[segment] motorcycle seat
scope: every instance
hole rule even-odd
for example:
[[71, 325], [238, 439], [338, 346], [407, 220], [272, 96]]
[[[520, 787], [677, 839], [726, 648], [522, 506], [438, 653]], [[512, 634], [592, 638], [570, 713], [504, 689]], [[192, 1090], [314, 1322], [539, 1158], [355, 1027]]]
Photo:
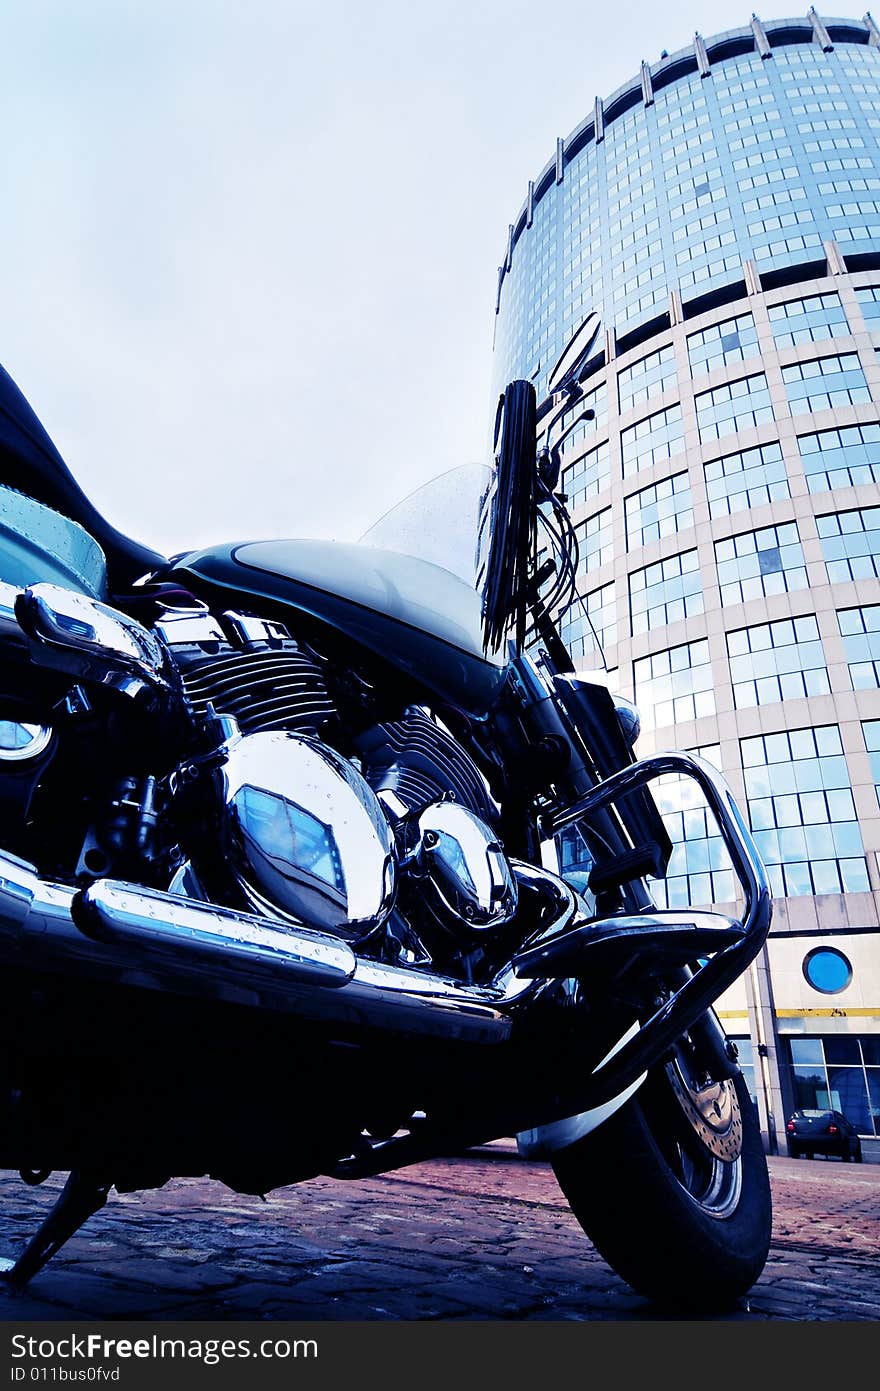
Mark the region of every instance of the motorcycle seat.
[[[163, 557], [125, 536], [105, 520], [82, 491], [35, 413], [9, 374], [0, 366], [0, 486], [32, 500], [77, 525], [96, 542], [106, 561], [106, 586], [112, 592], [127, 589], [134, 580], [164, 564]], [[31, 527], [35, 526], [48, 538], [50, 545], [63, 534], [64, 528], [43, 514], [34, 513], [26, 517], [26, 508], [16, 503], [15, 508], [26, 537], [31, 537]], [[78, 547], [71, 532], [62, 543], [67, 558]], [[28, 542], [20, 538], [16, 549], [18, 566]], [[87, 575], [93, 580], [97, 575], [93, 559], [86, 563]], [[12, 565], [12, 546], [10, 541], [8, 562]], [[38, 578], [50, 578], [44, 570]]]

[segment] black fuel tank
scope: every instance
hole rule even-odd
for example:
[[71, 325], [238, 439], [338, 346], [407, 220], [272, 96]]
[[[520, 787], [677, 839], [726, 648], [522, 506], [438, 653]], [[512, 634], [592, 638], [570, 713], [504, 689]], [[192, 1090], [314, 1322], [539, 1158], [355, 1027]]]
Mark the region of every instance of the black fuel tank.
[[437, 565], [412, 556], [369, 546], [314, 540], [272, 540], [226, 544], [178, 557], [164, 574], [203, 590], [206, 584], [223, 592], [222, 603], [246, 607], [248, 599], [282, 603], [325, 623], [399, 667], [440, 696], [479, 716], [489, 709], [504, 679], [505, 666], [482, 652], [479, 595], [455, 574]]

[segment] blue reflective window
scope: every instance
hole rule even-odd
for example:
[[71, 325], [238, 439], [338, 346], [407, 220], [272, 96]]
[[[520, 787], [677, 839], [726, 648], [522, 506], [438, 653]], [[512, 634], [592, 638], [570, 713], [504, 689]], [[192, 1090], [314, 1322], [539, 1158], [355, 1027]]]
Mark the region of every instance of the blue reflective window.
[[621, 433], [621, 449], [624, 478], [630, 476], [640, 470], [672, 457], [683, 450], [684, 430], [680, 403], [644, 418]]
[[806, 588], [808, 583], [804, 559], [796, 523], [788, 523], [741, 534], [715, 543], [715, 555], [722, 600], [724, 606], [763, 596]]
[[786, 896], [868, 891], [869, 883], [859, 827], [838, 727], [819, 726], [742, 739], [740, 745], [750, 821], [758, 850], [765, 862], [774, 892]]
[[830, 688], [827, 668], [816, 617], [807, 615], [799, 618], [782, 620], [733, 631], [726, 635], [735, 707], [742, 708], [829, 693]]
[[873, 579], [880, 576], [880, 506], [827, 514], [816, 518], [817, 529], [821, 540], [829, 582], [833, 583], [850, 580]]
[[711, 517], [727, 515], [790, 497], [790, 488], [780, 445], [774, 442], [725, 456], [704, 465], [704, 476]]
[[613, 557], [613, 542], [612, 509], [608, 507], [598, 512], [577, 525], [576, 530], [579, 546], [581, 563], [587, 572], [609, 562]]
[[837, 615], [840, 633], [843, 638], [851, 682], [854, 690], [880, 688], [880, 604], [843, 610], [839, 610]]
[[676, 382], [677, 378], [673, 344], [668, 344], [624, 369], [618, 375], [619, 404], [622, 412], [647, 401], [653, 396], [661, 393]]
[[756, 330], [751, 314], [743, 314], [710, 326], [699, 332], [688, 335], [687, 344], [690, 367], [693, 375], [758, 355], [759, 351]]
[[[879, 805], [880, 803], [880, 720], [862, 721], [862, 732], [871, 767], [871, 773]], [[876, 1060], [880, 1063], [880, 1057]]]
[[572, 656], [579, 659], [591, 669], [605, 666], [608, 653], [617, 640], [616, 608], [614, 586], [613, 581], [589, 592], [573, 604], [560, 622], [561, 635]]
[[777, 347], [793, 346], [812, 341], [817, 341], [837, 335], [846, 335], [850, 330], [838, 294], [825, 294], [797, 300], [791, 300], [768, 308], [768, 313]]
[[[739, 893], [731, 863], [714, 819], [708, 811], [704, 798], [692, 779], [676, 776], [665, 776], [652, 784], [652, 791], [673, 845], [672, 853], [665, 880], [650, 880], [651, 893], [659, 907], [684, 907], [735, 903]], [[690, 748], [689, 752], [698, 755], [720, 770], [721, 766], [720, 746], [716, 744]]]
[[765, 374], [760, 373], [732, 383], [725, 384], [695, 397], [698, 428], [701, 441], [709, 441], [774, 420]]
[[880, 424], [869, 423], [798, 436], [798, 445], [810, 493], [880, 481]]
[[817, 411], [870, 401], [870, 395], [857, 353], [850, 353], [792, 364], [781, 369], [792, 413], [797, 414]]
[[573, 461], [565, 470], [563, 476], [563, 488], [568, 498], [570, 506], [574, 506], [603, 491], [610, 483], [610, 458], [609, 443], [605, 441]]
[[643, 730], [669, 726], [713, 714], [715, 710], [714, 689], [708, 641], [704, 639], [652, 654], [634, 662], [635, 699], [641, 713]]
[[819, 992], [827, 994], [841, 993], [850, 983], [853, 975], [851, 963], [842, 952], [834, 948], [819, 947], [808, 952], [803, 961], [803, 974], [808, 983]]
[[687, 472], [681, 472], [625, 498], [625, 513], [627, 544], [632, 547], [645, 545], [693, 526], [694, 522], [690, 484]]
[[631, 573], [629, 579], [631, 628], [633, 635], [704, 612], [704, 601], [699, 570], [698, 551], [694, 549], [676, 555]]
[[867, 286], [858, 288], [856, 292], [863, 316], [869, 328], [880, 327], [880, 286]]

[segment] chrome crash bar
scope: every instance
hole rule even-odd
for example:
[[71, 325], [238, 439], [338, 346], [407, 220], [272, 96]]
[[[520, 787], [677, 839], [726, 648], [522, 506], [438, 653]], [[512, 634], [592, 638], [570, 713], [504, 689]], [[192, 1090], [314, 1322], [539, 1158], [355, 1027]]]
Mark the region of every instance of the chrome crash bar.
[[672, 751], [651, 756], [607, 778], [552, 822], [553, 833], [590, 817], [629, 793], [667, 774], [686, 776], [697, 783], [716, 822], [745, 897], [741, 920], [684, 909], [656, 911], [630, 917], [618, 917], [580, 925], [549, 942], [546, 938], [515, 958], [515, 969], [524, 976], [574, 974], [572, 963], [587, 967], [592, 946], [607, 948], [611, 940], [629, 937], [633, 950], [662, 950], [665, 939], [675, 941], [680, 949], [690, 941], [693, 962], [707, 951], [714, 952], [646, 1021], [637, 1034], [602, 1064], [590, 1078], [589, 1106], [600, 1105], [623, 1092], [708, 1010], [715, 1000], [738, 978], [764, 945], [771, 920], [772, 902], [766, 872], [750, 832], [726, 782], [716, 769], [699, 757]]

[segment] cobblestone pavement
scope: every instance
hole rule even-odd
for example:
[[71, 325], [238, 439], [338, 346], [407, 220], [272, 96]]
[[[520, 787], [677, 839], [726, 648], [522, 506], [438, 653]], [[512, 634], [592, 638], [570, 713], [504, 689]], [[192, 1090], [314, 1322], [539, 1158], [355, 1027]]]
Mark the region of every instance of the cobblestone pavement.
[[[267, 1202], [236, 1195], [206, 1180], [175, 1181], [147, 1195], [115, 1195], [23, 1293], [0, 1291], [0, 1320], [127, 1319], [488, 1319], [643, 1320], [663, 1317], [656, 1307], [633, 1294], [596, 1254], [567, 1209], [548, 1165], [518, 1161], [509, 1145], [451, 1160], [432, 1162], [352, 1185], [322, 1177], [269, 1195]], [[773, 1158], [770, 1162], [775, 1212], [773, 1248], [765, 1272], [742, 1308], [726, 1317], [738, 1320], [874, 1320], [880, 1317], [880, 1166]], [[0, 1175], [0, 1248], [6, 1254], [19, 1249], [62, 1182], [53, 1178], [39, 1189], [26, 1188], [14, 1174]]]

